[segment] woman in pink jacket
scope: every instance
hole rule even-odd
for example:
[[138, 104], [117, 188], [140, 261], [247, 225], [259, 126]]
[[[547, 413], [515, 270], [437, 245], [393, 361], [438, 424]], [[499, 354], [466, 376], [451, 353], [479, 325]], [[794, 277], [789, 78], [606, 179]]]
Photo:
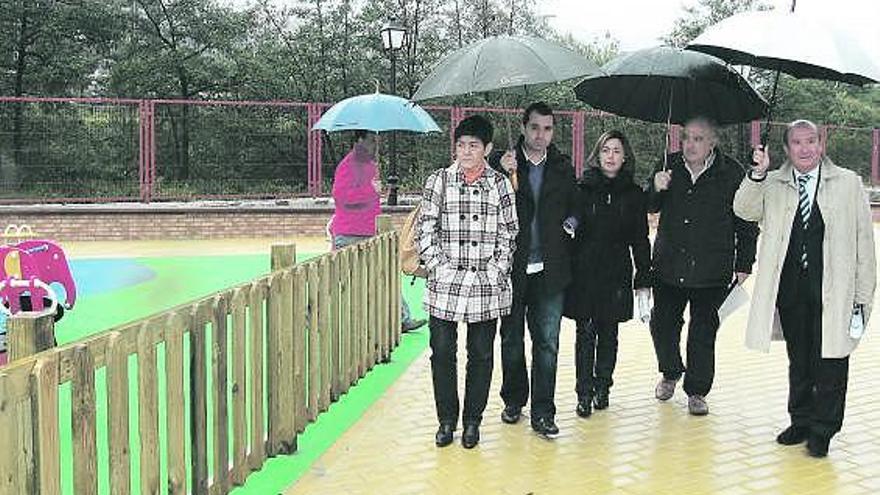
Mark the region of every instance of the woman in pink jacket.
[[380, 193], [381, 187], [378, 177], [378, 169], [374, 157], [376, 146], [376, 136], [360, 130], [355, 132], [357, 140], [352, 149], [338, 165], [335, 171], [332, 193], [335, 204], [335, 210], [330, 229], [333, 239], [333, 248], [338, 249], [359, 242], [373, 236], [376, 231], [376, 218], [380, 213]]
[[[335, 170], [332, 194], [335, 202], [335, 210], [330, 226], [334, 249], [339, 249], [372, 237], [376, 232], [376, 217], [381, 213], [380, 202], [381, 184], [378, 177], [378, 169], [374, 156], [377, 144], [376, 135], [363, 130], [356, 130], [355, 135], [357, 140], [352, 149], [341, 161]], [[417, 329], [427, 322], [423, 319], [415, 320], [411, 318], [410, 311], [405, 299], [401, 296], [402, 317], [401, 322], [402, 331], [406, 332]]]

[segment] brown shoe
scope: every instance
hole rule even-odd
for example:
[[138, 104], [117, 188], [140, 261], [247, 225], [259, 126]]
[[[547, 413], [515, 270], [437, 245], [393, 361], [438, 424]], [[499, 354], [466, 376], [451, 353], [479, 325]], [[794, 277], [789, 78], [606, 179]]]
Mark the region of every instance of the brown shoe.
[[708, 414], [709, 412], [708, 406], [704, 397], [700, 395], [690, 395], [688, 398], [688, 409], [690, 414], [696, 416], [703, 416]]
[[655, 397], [659, 400], [666, 401], [673, 397], [676, 385], [679, 379], [669, 380], [664, 377], [658, 383], [655, 389]]

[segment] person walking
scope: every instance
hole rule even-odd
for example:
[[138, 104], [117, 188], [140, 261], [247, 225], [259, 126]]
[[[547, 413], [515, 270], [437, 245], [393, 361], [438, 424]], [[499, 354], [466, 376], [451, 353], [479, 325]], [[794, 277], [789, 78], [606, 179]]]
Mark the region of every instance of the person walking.
[[624, 134], [616, 129], [604, 133], [598, 139], [588, 160], [589, 166], [580, 182], [580, 223], [575, 237], [574, 260], [574, 280], [566, 294], [565, 315], [577, 321], [575, 356], [576, 373], [577, 415], [584, 418], [591, 416], [593, 405], [598, 411], [609, 407], [609, 395], [618, 352], [618, 325], [633, 317], [633, 289], [649, 292], [651, 263], [645, 197], [643, 191], [635, 184], [633, 175], [636, 159]]
[[493, 130], [490, 121], [476, 114], [463, 120], [454, 131], [456, 161], [451, 166], [434, 172], [426, 179], [417, 234], [420, 260], [427, 273], [425, 304], [429, 317], [432, 380], [439, 427], [435, 436], [435, 445], [443, 447], [452, 443], [459, 416], [458, 384], [456, 358], [459, 321], [467, 325], [467, 358], [461, 444], [466, 448], [474, 448], [480, 440], [479, 428], [488, 397], [492, 374], [497, 320], [510, 312], [512, 301], [510, 270], [518, 227], [513, 188], [508, 179], [487, 165], [485, 157], [491, 151]]

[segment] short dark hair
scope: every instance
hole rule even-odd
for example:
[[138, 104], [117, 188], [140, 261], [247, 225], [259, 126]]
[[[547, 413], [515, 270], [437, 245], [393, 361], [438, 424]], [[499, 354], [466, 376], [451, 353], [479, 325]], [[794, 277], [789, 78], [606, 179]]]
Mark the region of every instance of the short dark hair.
[[550, 106], [546, 102], [541, 101], [530, 104], [524, 111], [522, 118], [522, 122], [525, 126], [528, 122], [532, 113], [537, 113], [540, 115], [554, 117], [553, 112]]
[[628, 140], [624, 134], [618, 130], [609, 130], [601, 135], [596, 142], [588, 159], [588, 166], [599, 168], [599, 156], [602, 148], [606, 142], [612, 139], [617, 139], [621, 141], [624, 152], [624, 161], [620, 173], [632, 175], [636, 165], [636, 159]]
[[355, 140], [360, 140], [366, 137], [368, 132], [367, 130], [366, 130], [359, 129], [354, 131], [354, 134]]
[[459, 123], [456, 127], [454, 133], [454, 140], [456, 141], [463, 136], [472, 136], [480, 139], [485, 146], [492, 142], [493, 134], [493, 127], [490, 121], [482, 115], [472, 115]]

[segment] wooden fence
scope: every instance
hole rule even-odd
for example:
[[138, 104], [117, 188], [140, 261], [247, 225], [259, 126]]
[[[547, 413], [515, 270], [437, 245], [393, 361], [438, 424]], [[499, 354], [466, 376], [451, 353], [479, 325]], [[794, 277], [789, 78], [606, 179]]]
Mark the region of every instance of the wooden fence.
[[[294, 245], [273, 249], [271, 274], [169, 311], [10, 363], [0, 373], [0, 494], [91, 494], [105, 491], [114, 494], [224, 494], [261, 468], [267, 456], [295, 452], [299, 433], [375, 364], [387, 360], [400, 338], [400, 287], [397, 232], [388, 231], [367, 241], [296, 265]], [[72, 457], [72, 487], [62, 487], [62, 421], [69, 421]], [[105, 430], [97, 424], [97, 417], [106, 417]]]

